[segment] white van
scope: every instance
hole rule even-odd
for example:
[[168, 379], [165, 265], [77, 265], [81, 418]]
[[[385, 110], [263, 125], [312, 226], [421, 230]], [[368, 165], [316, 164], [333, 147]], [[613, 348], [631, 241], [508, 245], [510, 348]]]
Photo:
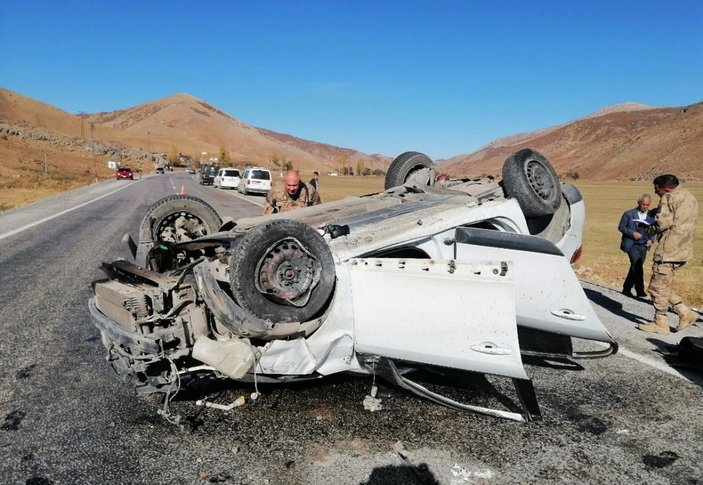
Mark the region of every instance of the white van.
[[214, 179], [213, 185], [215, 188], [219, 188], [223, 189], [227, 188], [236, 189], [240, 181], [240, 174], [239, 170], [232, 168], [220, 168], [217, 174]]
[[245, 170], [240, 180], [237, 188], [238, 192], [245, 194], [254, 193], [267, 194], [271, 187], [271, 173], [268, 169], [260, 167], [250, 167]]

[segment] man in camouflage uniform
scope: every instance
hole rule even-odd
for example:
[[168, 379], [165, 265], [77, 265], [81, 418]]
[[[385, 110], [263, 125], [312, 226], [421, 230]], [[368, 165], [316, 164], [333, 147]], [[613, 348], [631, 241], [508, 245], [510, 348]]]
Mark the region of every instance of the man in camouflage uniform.
[[673, 175], [667, 174], [656, 177], [653, 182], [655, 193], [660, 196], [660, 203], [656, 211], [655, 225], [650, 227], [660, 236], [653, 258], [653, 272], [648, 291], [652, 298], [655, 310], [654, 323], [637, 325], [640, 330], [665, 335], [670, 333], [667, 313], [669, 304], [679, 317], [677, 329], [680, 332], [692, 324], [699, 318], [699, 314], [691, 310], [685, 305], [680, 297], [671, 291], [671, 287], [675, 273], [693, 256], [693, 246], [695, 227], [698, 214], [698, 203], [693, 195], [687, 190], [679, 185], [679, 180]]
[[268, 214], [292, 210], [308, 206], [309, 198], [308, 190], [305, 184], [300, 181], [300, 173], [296, 170], [288, 170], [284, 176], [283, 182], [276, 184], [268, 193], [266, 197], [266, 203], [263, 213]]

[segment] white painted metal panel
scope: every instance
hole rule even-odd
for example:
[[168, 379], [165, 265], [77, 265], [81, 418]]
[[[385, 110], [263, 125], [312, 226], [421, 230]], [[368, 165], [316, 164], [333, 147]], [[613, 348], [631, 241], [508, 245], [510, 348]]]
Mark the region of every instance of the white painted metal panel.
[[456, 257], [463, 260], [482, 260], [500, 257], [513, 262], [515, 270], [515, 296], [517, 321], [519, 325], [564, 335], [607, 342], [613, 342], [612, 338], [595, 313], [568, 261], [562, 256], [529, 251], [465, 244], [457, 244]]
[[353, 302], [355, 351], [383, 356], [396, 359], [519, 378], [527, 378], [521, 361], [515, 318], [513, 280], [513, 269], [511, 263], [493, 262], [466, 262], [447, 260], [394, 259], [353, 259], [346, 263], [349, 268]]

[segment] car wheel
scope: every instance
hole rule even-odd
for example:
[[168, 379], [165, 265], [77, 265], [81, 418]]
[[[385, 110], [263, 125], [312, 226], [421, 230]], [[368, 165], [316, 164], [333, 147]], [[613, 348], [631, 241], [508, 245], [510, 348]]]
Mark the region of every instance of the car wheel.
[[334, 260], [326, 242], [316, 230], [301, 222], [281, 219], [269, 221], [253, 227], [237, 242], [230, 263], [230, 283], [234, 298], [241, 307], [262, 318], [277, 322], [305, 322], [317, 317], [325, 310], [334, 290], [335, 280]]
[[185, 195], [170, 195], [159, 200], [148, 208], [141, 223], [139, 234], [140, 242], [149, 241], [162, 241], [179, 242], [188, 241], [216, 231], [221, 226], [222, 221], [215, 209], [203, 200], [193, 196]]
[[407, 184], [419, 186], [424, 185], [430, 185], [434, 182], [432, 178], [434, 174], [434, 164], [429, 157], [421, 153], [411, 151], [399, 155], [391, 164], [385, 178], [385, 189]]
[[554, 214], [561, 204], [562, 199], [559, 179], [551, 163], [540, 153], [531, 149], [522, 149], [511, 156], [504, 162], [502, 174], [504, 191], [507, 195], [516, 199], [527, 218], [545, 216]]

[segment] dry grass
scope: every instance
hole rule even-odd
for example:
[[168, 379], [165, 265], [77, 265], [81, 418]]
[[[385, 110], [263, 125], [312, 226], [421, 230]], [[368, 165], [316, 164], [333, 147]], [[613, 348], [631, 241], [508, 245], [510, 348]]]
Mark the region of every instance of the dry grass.
[[0, 211], [20, 207], [53, 195], [87, 185], [98, 180], [104, 180], [114, 177], [114, 170], [106, 168], [107, 157], [93, 156], [82, 150], [68, 151], [45, 142], [30, 143], [10, 137], [9, 139], [0, 139]]
[[[369, 176], [365, 177], [359, 176], [329, 176], [324, 174], [320, 176], [320, 192], [323, 202], [329, 202], [347, 197], [382, 191], [384, 188], [384, 177]], [[305, 182], [309, 181], [312, 177], [312, 173], [303, 173], [302, 176]]]
[[[587, 218], [584, 239], [584, 253], [576, 268], [582, 272], [585, 279], [610, 286], [617, 289], [621, 289], [629, 264], [627, 255], [619, 250], [620, 234], [616, 229], [623, 211], [636, 207], [636, 201], [643, 192], [653, 195], [653, 206], [658, 205], [658, 197], [654, 194], [651, 183], [645, 182], [578, 181], [576, 184], [583, 194], [587, 209]], [[696, 236], [694, 242], [694, 258], [680, 270], [674, 283], [675, 290], [686, 302], [696, 306], [703, 306], [703, 212], [699, 211]], [[703, 183], [691, 182], [684, 185], [694, 194], [700, 204], [703, 199]], [[651, 255], [645, 265], [645, 282], [647, 283], [651, 275]]]

